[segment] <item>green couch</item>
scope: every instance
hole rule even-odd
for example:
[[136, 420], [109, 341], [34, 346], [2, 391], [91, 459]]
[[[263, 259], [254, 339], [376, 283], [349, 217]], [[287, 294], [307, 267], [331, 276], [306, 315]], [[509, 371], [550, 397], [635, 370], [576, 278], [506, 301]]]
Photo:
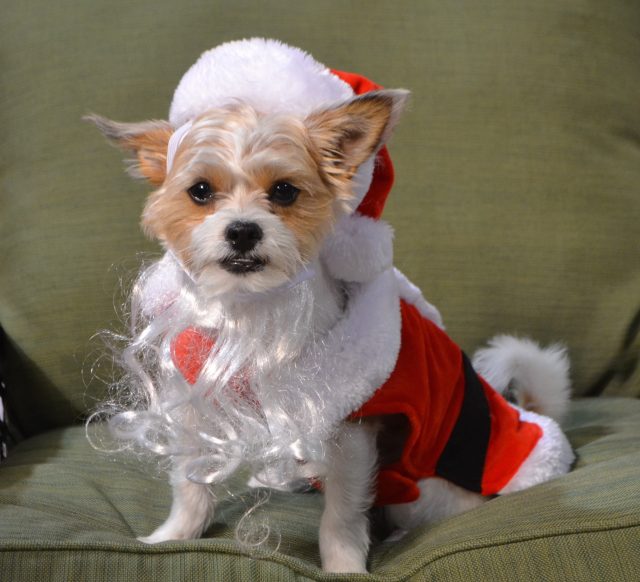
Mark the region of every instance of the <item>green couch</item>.
[[[640, 579], [640, 377], [638, 366], [640, 315], [640, 4], [623, 0], [437, 1], [230, 1], [32, 0], [4, 3], [0, 15], [0, 322], [9, 337], [3, 349], [14, 443], [0, 469], [0, 580], [156, 581], [165, 580], [634, 580]], [[123, 175], [121, 159], [80, 116], [91, 111], [127, 121], [166, 117], [172, 92], [181, 75], [202, 51], [227, 40], [251, 36], [274, 37], [304, 48], [331, 67], [359, 72], [387, 86], [412, 89], [413, 103], [390, 147], [398, 177], [385, 216], [396, 229], [396, 263], [442, 311], [450, 334], [470, 352], [494, 332], [514, 332], [569, 345], [576, 400], [564, 425], [579, 458], [574, 471], [561, 479], [492, 502], [475, 511], [417, 531], [395, 544], [376, 543], [371, 552], [370, 577], [325, 575], [320, 569], [317, 542], [321, 495], [274, 493], [263, 510], [280, 533], [280, 546], [246, 556], [233, 544], [232, 531], [243, 501], [226, 502], [204, 539], [147, 546], [134, 539], [150, 531], [165, 518], [171, 495], [163, 478], [129, 460], [101, 454], [89, 447], [82, 424], [83, 415], [102, 397], [108, 366], [92, 336], [99, 329], [118, 327], [119, 283], [129, 281], [143, 253], [158, 253], [141, 235], [137, 223], [146, 188]]]

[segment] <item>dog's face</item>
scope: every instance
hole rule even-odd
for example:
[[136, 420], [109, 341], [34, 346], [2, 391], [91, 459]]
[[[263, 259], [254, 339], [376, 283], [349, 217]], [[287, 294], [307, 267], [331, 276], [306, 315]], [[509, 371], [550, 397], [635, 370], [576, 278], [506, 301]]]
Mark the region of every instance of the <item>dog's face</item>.
[[352, 196], [351, 179], [357, 170], [388, 138], [408, 95], [403, 91], [378, 91], [314, 113], [303, 119], [283, 114], [267, 115], [241, 104], [221, 109], [211, 110], [197, 118], [183, 136], [171, 165], [167, 171], [167, 150], [173, 129], [167, 122], [147, 122], [139, 124], [120, 124], [96, 116], [90, 117], [107, 136], [123, 148], [137, 154], [131, 171], [159, 187], [149, 197], [143, 212], [142, 223], [145, 232], [173, 251], [181, 260], [199, 286], [211, 295], [265, 291], [285, 283], [318, 254], [323, 239]]

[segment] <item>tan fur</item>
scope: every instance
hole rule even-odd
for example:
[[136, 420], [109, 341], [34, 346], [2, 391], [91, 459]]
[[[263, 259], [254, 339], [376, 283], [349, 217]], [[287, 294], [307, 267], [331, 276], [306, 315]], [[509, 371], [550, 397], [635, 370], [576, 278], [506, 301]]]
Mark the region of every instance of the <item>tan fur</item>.
[[164, 182], [166, 174], [166, 159], [167, 145], [174, 130], [167, 124], [155, 128], [150, 131], [133, 138], [125, 145], [129, 148], [136, 151], [138, 163], [135, 169], [153, 185], [159, 185]]
[[527, 410], [541, 414], [545, 413], [540, 408], [535, 398], [535, 397], [524, 391], [519, 396], [518, 401], [519, 399], [518, 405]]
[[83, 119], [95, 124], [109, 140], [122, 149], [136, 153], [136, 159], [131, 161], [129, 173], [137, 178], [145, 178], [152, 184], [158, 186], [164, 182], [166, 174], [166, 155], [168, 142], [173, 132], [173, 128], [168, 122], [155, 120], [138, 123], [126, 123], [116, 122], [97, 115], [88, 115]]
[[306, 120], [311, 139], [319, 149], [321, 167], [328, 177], [339, 182], [347, 181], [351, 179], [360, 165], [370, 157], [383, 141], [383, 135], [393, 115], [396, 104], [391, 96], [378, 92], [372, 92], [340, 106], [316, 112]]
[[[166, 243], [179, 253], [186, 264], [190, 262], [188, 248], [192, 229], [210, 214], [225, 206], [245, 207], [253, 204], [261, 206], [276, 214], [294, 234], [303, 259], [311, 260], [323, 236], [332, 225], [336, 212], [335, 201], [337, 196], [319, 176], [319, 169], [310, 150], [312, 146], [304, 126], [298, 121], [290, 118], [264, 119], [247, 112], [247, 108], [233, 108], [225, 111], [214, 111], [198, 119], [194, 124], [192, 133], [179, 148], [176, 171], [171, 174], [162, 188], [151, 194], [145, 207], [142, 223], [146, 233]], [[269, 203], [268, 192], [275, 183], [281, 181], [289, 181], [301, 190], [298, 200], [292, 206], [284, 207]], [[191, 185], [202, 180], [207, 181], [216, 192], [214, 199], [206, 205], [196, 205], [185, 192]], [[238, 133], [244, 134], [245, 139], [237, 140]], [[227, 131], [230, 126], [234, 128], [233, 132]]]

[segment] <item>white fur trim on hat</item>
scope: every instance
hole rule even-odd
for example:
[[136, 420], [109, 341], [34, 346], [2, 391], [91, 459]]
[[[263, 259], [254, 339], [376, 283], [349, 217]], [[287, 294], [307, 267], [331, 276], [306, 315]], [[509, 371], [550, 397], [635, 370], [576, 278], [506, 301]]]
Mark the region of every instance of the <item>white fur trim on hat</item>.
[[170, 110], [169, 120], [174, 127], [178, 127], [212, 108], [225, 106], [241, 101], [264, 113], [286, 113], [305, 116], [317, 108], [349, 99], [354, 96], [353, 89], [305, 51], [271, 39], [254, 38], [246, 40], [228, 42], [203, 53], [196, 63], [186, 72], [175, 91]]

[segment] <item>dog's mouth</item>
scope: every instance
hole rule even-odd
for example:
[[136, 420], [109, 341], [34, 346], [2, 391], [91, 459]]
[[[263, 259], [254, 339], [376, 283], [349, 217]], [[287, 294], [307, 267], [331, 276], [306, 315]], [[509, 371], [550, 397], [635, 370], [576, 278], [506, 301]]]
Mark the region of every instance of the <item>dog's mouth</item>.
[[231, 256], [221, 260], [219, 263], [222, 268], [233, 274], [247, 274], [257, 272], [263, 270], [268, 262], [264, 258], [257, 257]]

